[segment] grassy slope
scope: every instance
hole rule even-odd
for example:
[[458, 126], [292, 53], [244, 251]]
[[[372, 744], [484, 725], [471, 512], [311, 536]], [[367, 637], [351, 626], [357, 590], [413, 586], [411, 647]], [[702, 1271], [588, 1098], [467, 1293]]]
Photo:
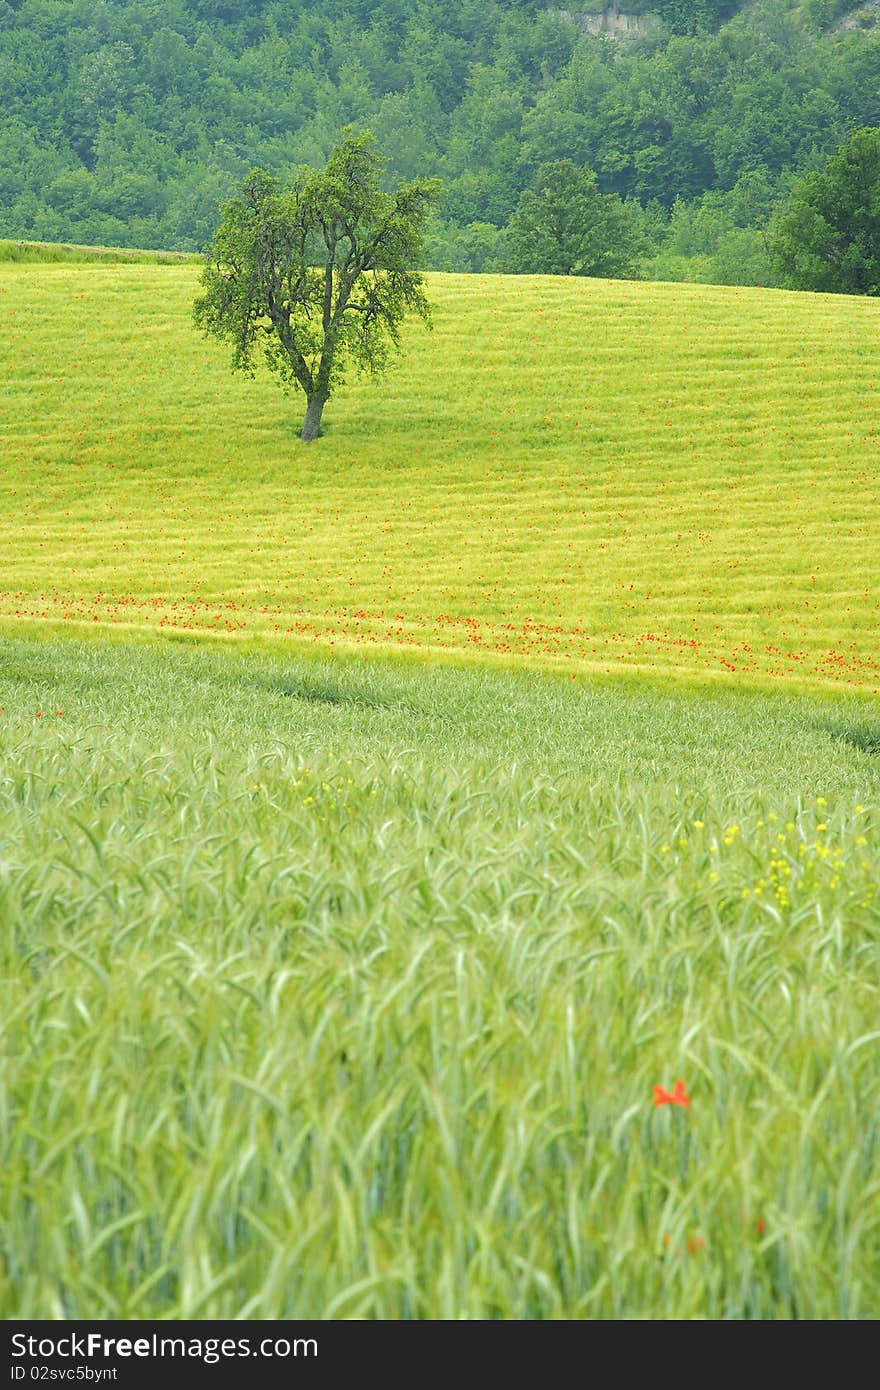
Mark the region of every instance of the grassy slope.
[[[42, 636], [0, 641], [0, 1117], [0, 1316], [861, 1317], [877, 1312], [878, 862], [876, 681], [875, 311], [869, 302], [685, 287], [436, 278], [437, 334], [416, 334], [387, 392], [351, 387], [330, 410], [328, 436], [308, 451], [293, 439], [294, 414], [269, 383], [229, 379], [220, 354], [188, 333], [192, 269], [64, 267], [0, 272], [7, 366], [1, 513], [5, 626]], [[734, 688], [696, 696], [640, 681], [605, 683], [360, 659], [357, 643], [595, 670], [714, 672]], [[74, 634], [268, 637], [289, 650], [272, 658], [136, 644], [49, 642], [55, 624]], [[684, 1077], [692, 1108], [652, 1107], [652, 1087]], [[771, 696], [744, 689], [768, 668], [778, 673]]]
[[283, 399], [272, 382], [233, 379], [223, 351], [193, 335], [188, 316], [196, 279], [195, 268], [80, 266], [0, 268], [0, 310], [4, 323], [3, 471], [0, 480], [1, 618], [217, 632], [333, 644], [468, 652], [596, 671], [639, 670], [878, 689], [880, 307], [875, 301], [726, 288], [530, 278], [432, 277], [437, 331], [412, 330], [404, 360], [385, 385], [353, 384], [327, 409], [328, 434], [310, 449], [295, 439], [301, 403]]
[[[653, 690], [646, 683], [594, 687], [540, 674], [431, 669], [337, 656], [309, 662], [103, 643], [5, 641], [0, 666], [0, 1116], [0, 1315], [7, 1317], [873, 1317], [880, 1307], [878, 1146], [880, 933], [877, 737], [860, 698]], [[653, 1087], [684, 1078], [691, 1108], [652, 1107]]]
[[198, 257], [191, 253], [96, 246], [62, 243], [52, 243], [5, 239], [0, 241], [0, 263], [39, 264], [70, 263], [95, 264], [177, 264], [199, 261]]

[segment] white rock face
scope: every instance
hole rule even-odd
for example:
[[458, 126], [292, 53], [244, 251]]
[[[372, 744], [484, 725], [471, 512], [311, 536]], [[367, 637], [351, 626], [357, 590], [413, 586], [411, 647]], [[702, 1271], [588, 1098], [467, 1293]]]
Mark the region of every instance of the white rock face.
[[832, 32], [849, 31], [859, 29], [866, 31], [875, 30], [880, 24], [880, 0], [865, 0], [867, 1], [855, 10], [845, 15], [830, 27]]
[[565, 16], [573, 22], [585, 33], [595, 35], [603, 34], [620, 39], [643, 36], [657, 28], [661, 22], [658, 16], [649, 13], [643, 14], [634, 14], [621, 9], [616, 0], [612, 0], [603, 9], [591, 12], [564, 10]]

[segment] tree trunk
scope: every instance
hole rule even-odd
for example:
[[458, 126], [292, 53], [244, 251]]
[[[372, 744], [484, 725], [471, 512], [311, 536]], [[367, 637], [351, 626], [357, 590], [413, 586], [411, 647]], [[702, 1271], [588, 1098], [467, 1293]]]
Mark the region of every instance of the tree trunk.
[[327, 397], [320, 393], [308, 397], [306, 413], [301, 435], [302, 441], [311, 442], [321, 434], [321, 419]]

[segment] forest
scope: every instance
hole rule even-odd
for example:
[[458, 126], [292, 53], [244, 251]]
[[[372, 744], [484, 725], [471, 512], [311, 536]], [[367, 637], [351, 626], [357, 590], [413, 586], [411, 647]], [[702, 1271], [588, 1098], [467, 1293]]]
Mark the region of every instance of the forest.
[[735, 0], [626, 0], [627, 36], [589, 32], [600, 3], [552, 6], [531, 0], [149, 0], [0, 0], [0, 237], [199, 251], [212, 236], [219, 206], [255, 164], [280, 177], [303, 164], [321, 164], [345, 125], [371, 128], [388, 160], [388, 179], [438, 176], [446, 189], [428, 244], [428, 265], [437, 270], [491, 271], [504, 268], [506, 229], [522, 196], [548, 161], [566, 160], [595, 173], [598, 190], [624, 200], [639, 238], [639, 273], [656, 278], [709, 278], [721, 283], [773, 283], [764, 232], [798, 176], [821, 167], [854, 129], [880, 124], [880, 15], [837, 0], [757, 0], [738, 8]]

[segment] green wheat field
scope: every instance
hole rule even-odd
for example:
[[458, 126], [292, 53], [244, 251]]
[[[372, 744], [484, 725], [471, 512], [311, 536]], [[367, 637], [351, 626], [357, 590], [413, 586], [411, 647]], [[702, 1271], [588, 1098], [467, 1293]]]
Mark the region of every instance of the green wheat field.
[[[0, 439], [0, 1316], [11, 1318], [867, 1319], [880, 1315], [880, 304], [873, 300], [693, 286], [518, 277], [429, 276], [436, 328], [411, 330], [400, 363], [383, 384], [351, 382], [326, 410], [327, 435], [310, 447], [295, 438], [302, 408], [267, 379], [241, 380], [189, 325], [197, 265], [91, 262], [71, 256], [52, 264], [0, 253]], [[681, 1079], [688, 1104], [660, 1103]]]

